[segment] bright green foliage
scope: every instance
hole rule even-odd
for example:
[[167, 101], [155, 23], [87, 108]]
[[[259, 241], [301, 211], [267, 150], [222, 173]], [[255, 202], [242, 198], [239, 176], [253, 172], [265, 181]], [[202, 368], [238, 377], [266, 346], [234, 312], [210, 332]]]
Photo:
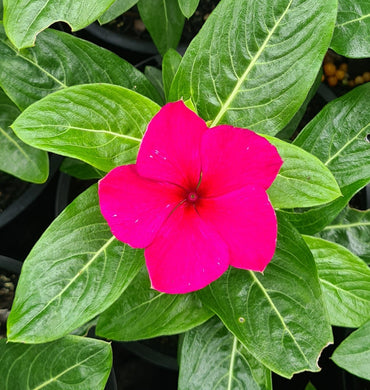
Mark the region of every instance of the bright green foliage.
[[108, 23], [116, 18], [128, 10], [135, 5], [138, 1], [139, 0], [115, 0], [114, 2], [106, 12], [98, 18], [98, 20], [100, 24], [104, 24]]
[[164, 90], [166, 98], [166, 101], [168, 101], [170, 89], [173, 80], [182, 59], [181, 55], [177, 51], [173, 49], [169, 49], [166, 53], [163, 58], [162, 67], [162, 73]]
[[179, 6], [181, 10], [181, 11], [186, 18], [190, 18], [193, 15], [199, 4], [200, 0], [178, 0]]

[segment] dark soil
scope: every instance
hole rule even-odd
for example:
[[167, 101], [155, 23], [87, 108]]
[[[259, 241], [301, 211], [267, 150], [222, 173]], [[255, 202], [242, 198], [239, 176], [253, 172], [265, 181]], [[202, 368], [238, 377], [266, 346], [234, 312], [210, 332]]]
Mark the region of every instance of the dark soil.
[[4, 271], [0, 269], [0, 339], [6, 337], [6, 321], [14, 298], [14, 294], [18, 280], [18, 275]]

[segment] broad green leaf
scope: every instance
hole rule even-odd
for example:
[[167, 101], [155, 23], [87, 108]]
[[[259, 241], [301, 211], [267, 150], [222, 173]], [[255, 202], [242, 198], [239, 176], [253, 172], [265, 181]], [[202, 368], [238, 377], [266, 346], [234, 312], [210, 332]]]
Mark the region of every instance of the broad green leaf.
[[355, 331], [340, 344], [334, 352], [332, 359], [337, 365], [353, 374], [365, 379], [370, 380], [370, 372], [369, 368], [370, 354], [370, 321], [369, 321], [356, 331]]
[[321, 230], [333, 220], [348, 203], [352, 196], [370, 181], [370, 144], [366, 138], [370, 131], [370, 112], [369, 108], [370, 82], [356, 88], [342, 97], [331, 102], [306, 126], [293, 143], [318, 157], [332, 172], [340, 187], [343, 196], [326, 205], [300, 212], [289, 212], [285, 214], [301, 233], [312, 234]]
[[98, 18], [99, 23], [102, 25], [108, 23], [116, 18], [128, 10], [135, 5], [138, 1], [139, 0], [115, 0], [114, 2], [106, 12]]
[[159, 95], [143, 74], [137, 70], [133, 66], [112, 53], [93, 44], [65, 33], [50, 29], [42, 32], [38, 38], [37, 45], [33, 48], [18, 51], [8, 40], [0, 22], [0, 85], [22, 111], [31, 104], [51, 93], [67, 87], [79, 84], [100, 83], [116, 84], [133, 90], [154, 100], [160, 100]]
[[179, 6], [181, 10], [181, 11], [186, 18], [190, 18], [193, 15], [197, 8], [199, 4], [200, 0], [178, 0]]
[[275, 208], [283, 208], [306, 207], [313, 206], [329, 202], [341, 195], [339, 187], [329, 169], [316, 157], [300, 148], [276, 138], [266, 136], [265, 138], [276, 147], [280, 155], [284, 162], [275, 180], [271, 186], [267, 191], [271, 202]]
[[176, 48], [180, 40], [185, 19], [179, 7], [177, 0], [164, 0], [160, 1], [154, 0], [139, 0], [138, 5], [139, 13], [157, 48], [160, 54], [164, 55], [169, 48]]
[[103, 171], [108, 171], [117, 166], [135, 162], [139, 146], [148, 123], [160, 108], [157, 104], [145, 97], [122, 87], [108, 84], [90, 84], [71, 87], [51, 94], [29, 107], [17, 118], [12, 127], [18, 137], [32, 146], [66, 156], [80, 159]]
[[15, 135], [10, 126], [20, 113], [19, 109], [15, 105], [0, 88], [0, 170], [6, 172], [23, 180], [38, 183], [42, 183], [48, 178], [49, 165], [47, 153], [34, 148], [24, 143]]
[[274, 135], [284, 128], [302, 104], [317, 75], [324, 55], [329, 45], [335, 21], [337, 5], [335, 0], [277, 0], [272, 3], [268, 0], [224, 0], [219, 3], [186, 51], [171, 88], [170, 99], [175, 100], [192, 97], [200, 116], [207, 121], [212, 120], [214, 125], [225, 123], [235, 126], [248, 128], [269, 135]]
[[68, 336], [50, 343], [32, 345], [8, 342], [4, 339], [0, 340], [0, 390], [37, 390], [41, 389], [58, 390], [103, 390], [112, 366], [112, 351], [109, 343], [98, 340], [73, 336]]
[[170, 335], [180, 333], [192, 328], [204, 322], [212, 316], [212, 312], [205, 308], [195, 294], [171, 295], [159, 292], [151, 288], [151, 284], [145, 266], [116, 302], [100, 315], [96, 330], [97, 335], [110, 339], [122, 341], [129, 341], [155, 337], [163, 335]]
[[226, 329], [221, 321], [216, 317], [214, 317], [202, 325], [187, 332], [184, 337], [182, 344], [180, 359], [179, 390], [202, 390], [206, 389], [211, 390], [221, 390], [225, 389], [240, 390], [272, 390], [271, 372], [253, 357], [231, 333]]
[[112, 235], [109, 228], [100, 212], [96, 185], [94, 185], [72, 202], [49, 227], [35, 245], [24, 263], [17, 288], [13, 305], [8, 321], [8, 337], [10, 341], [34, 343], [46, 342], [64, 336], [93, 318], [111, 305], [131, 282], [143, 264], [143, 255], [141, 250], [136, 250], [116, 240]]
[[173, 79], [176, 73], [182, 59], [181, 55], [177, 51], [173, 49], [169, 49], [166, 53], [163, 58], [162, 67], [162, 71], [163, 83], [166, 101], [168, 101], [170, 89]]
[[18, 49], [34, 46], [37, 34], [52, 24], [57, 21], [64, 21], [70, 25], [73, 31], [79, 30], [87, 26], [95, 20], [111, 6], [114, 0], [65, 0], [61, 2], [60, 0], [3, 0], [4, 4], [4, 23], [7, 34], [9, 38]]
[[370, 8], [368, 0], [338, 0], [338, 10], [337, 19], [332, 40], [330, 45], [333, 50], [346, 57], [355, 58], [363, 58], [370, 57], [370, 47], [369, 43], [370, 27]]
[[336, 326], [351, 327], [359, 327], [370, 318], [370, 271], [367, 265], [360, 259], [345, 248], [339, 245], [319, 238], [307, 236], [303, 236], [313, 255], [315, 260], [323, 293], [324, 300], [328, 311], [331, 324]]
[[144, 73], [147, 78], [152, 84], [155, 88], [161, 97], [161, 104], [164, 104], [165, 100], [164, 90], [163, 86], [162, 75], [162, 71], [152, 66], [146, 66], [145, 69]]
[[99, 179], [105, 176], [105, 172], [99, 170], [88, 164], [76, 159], [70, 158], [65, 158], [62, 163], [59, 170], [73, 177], [84, 180]]
[[353, 253], [369, 264], [370, 264], [370, 210], [361, 211], [346, 207], [331, 224], [327, 226], [319, 233], [318, 233], [321, 238], [343, 245]]
[[323, 348], [332, 341], [331, 329], [324, 304], [315, 264], [310, 251], [297, 231], [279, 214], [278, 219], [278, 237], [275, 255], [263, 274], [250, 271], [231, 268], [220, 278], [198, 293], [203, 303], [218, 315], [229, 330], [233, 333], [252, 355], [270, 369], [282, 376], [290, 378], [293, 374], [304, 370], [319, 371], [317, 360]]

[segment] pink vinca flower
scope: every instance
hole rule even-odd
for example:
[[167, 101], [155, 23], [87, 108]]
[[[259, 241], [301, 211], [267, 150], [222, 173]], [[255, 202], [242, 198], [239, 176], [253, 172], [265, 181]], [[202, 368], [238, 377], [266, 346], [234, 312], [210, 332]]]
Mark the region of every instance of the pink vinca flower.
[[272, 184], [283, 162], [276, 149], [265, 139], [249, 130], [224, 125], [208, 128], [204, 121], [184, 105], [183, 101], [166, 104], [152, 119], [143, 138], [136, 164], [117, 167], [107, 174], [99, 183], [99, 193], [101, 210], [115, 237], [135, 248], [145, 248], [146, 263], [153, 288], [162, 292], [173, 294], [185, 293], [201, 289], [221, 276], [229, 266], [256, 271], [263, 271], [273, 256], [276, 246], [277, 226], [276, 217], [265, 190]]

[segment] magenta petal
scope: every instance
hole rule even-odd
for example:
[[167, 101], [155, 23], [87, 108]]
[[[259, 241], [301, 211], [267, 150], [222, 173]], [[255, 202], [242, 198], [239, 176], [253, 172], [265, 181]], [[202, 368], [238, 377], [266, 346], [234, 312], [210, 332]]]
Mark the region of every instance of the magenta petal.
[[137, 168], [140, 175], [153, 179], [162, 181], [166, 181], [180, 185], [186, 188], [196, 187], [200, 176], [200, 151], [201, 137], [207, 129], [205, 122], [192, 111], [186, 107], [182, 100], [174, 103], [168, 103], [153, 117], [143, 138], [137, 160]]
[[220, 125], [206, 131], [202, 139], [201, 155], [202, 165], [202, 180], [200, 188], [202, 192], [203, 196], [215, 196], [224, 194], [230, 192], [248, 185], [255, 185], [267, 189], [272, 183], [279, 171], [282, 161], [275, 147], [264, 138], [247, 129], [236, 128], [228, 125]]
[[260, 187], [248, 186], [219, 197], [202, 199], [197, 206], [200, 217], [206, 222], [211, 224], [229, 247], [230, 263], [234, 267], [256, 271], [263, 271], [273, 256], [276, 247], [277, 227], [277, 223], [275, 213], [264, 190]]
[[163, 225], [152, 243], [145, 251], [146, 262], [153, 288], [162, 292], [173, 294], [181, 294], [201, 289], [218, 278], [227, 270], [229, 262], [228, 248], [218, 234], [208, 225], [203, 222], [192, 205], [182, 204], [171, 215]]
[[178, 187], [168, 183], [157, 182], [140, 177], [137, 173], [135, 165], [119, 166], [110, 172], [99, 182], [99, 196], [101, 212], [108, 223], [114, 236], [118, 239], [136, 248], [143, 248], [149, 245], [162, 224], [174, 208], [182, 199], [183, 191]]

